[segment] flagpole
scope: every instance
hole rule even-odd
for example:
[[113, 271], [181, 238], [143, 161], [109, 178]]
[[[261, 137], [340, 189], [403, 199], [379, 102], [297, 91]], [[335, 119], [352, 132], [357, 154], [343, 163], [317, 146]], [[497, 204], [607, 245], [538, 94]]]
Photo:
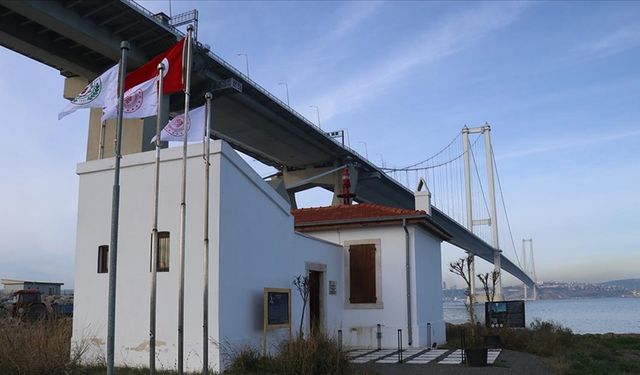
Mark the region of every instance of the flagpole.
[[204, 198], [204, 243], [203, 266], [204, 270], [203, 275], [203, 331], [203, 375], [208, 375], [209, 371], [208, 364], [208, 323], [209, 289], [209, 199], [210, 165], [210, 131], [212, 112], [212, 94], [209, 92], [205, 93], [206, 107], [205, 135], [203, 144], [204, 146], [204, 154], [205, 160], [204, 165], [205, 169]]
[[182, 172], [181, 197], [180, 210], [180, 230], [179, 277], [178, 310], [178, 351], [177, 355], [178, 375], [183, 375], [184, 343], [184, 289], [185, 267], [186, 215], [186, 180], [188, 127], [190, 122], [188, 117], [190, 93], [191, 67], [191, 55], [193, 26], [189, 25], [187, 29], [186, 52], [186, 63], [185, 86], [184, 90], [185, 96], [184, 112], [183, 141]]
[[126, 68], [126, 59], [130, 44], [126, 41], [122, 41], [120, 46], [121, 50], [121, 57], [119, 69], [118, 96], [118, 109], [116, 126], [114, 180], [112, 198], [111, 233], [109, 253], [109, 259], [108, 310], [107, 337], [107, 375], [114, 375], [114, 350], [115, 328], [116, 302], [117, 249], [118, 243], [119, 208], [120, 194], [120, 170], [121, 148], [122, 125], [123, 119], [123, 104]]
[[151, 268], [150, 307], [149, 349], [149, 367], [151, 375], [155, 375], [156, 371], [155, 365], [156, 343], [156, 318], [157, 296], [157, 260], [159, 244], [158, 233], [158, 216], [160, 166], [161, 134], [163, 80], [164, 64], [160, 63], [157, 68], [158, 70], [157, 101], [157, 113], [155, 147], [155, 168], [153, 198], [153, 214], [152, 237]]
[[99, 144], [98, 159], [100, 159], [104, 158], [104, 144], [105, 138], [106, 120], [102, 121], [101, 122], [100, 135], [99, 140]]

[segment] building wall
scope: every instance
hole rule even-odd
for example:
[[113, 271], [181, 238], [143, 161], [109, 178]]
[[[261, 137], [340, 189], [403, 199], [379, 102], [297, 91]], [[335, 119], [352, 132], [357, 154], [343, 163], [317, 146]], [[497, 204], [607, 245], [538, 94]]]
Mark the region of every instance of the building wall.
[[[311, 262], [326, 265], [327, 279], [338, 279], [341, 271], [341, 247], [294, 233], [293, 219], [286, 202], [268, 185], [224, 142], [212, 142], [210, 198], [210, 251], [209, 350], [210, 366], [218, 370], [227, 351], [247, 343], [259, 345], [262, 337], [262, 293], [264, 287], [291, 288], [294, 276], [306, 273], [306, 265]], [[146, 366], [148, 362], [150, 236], [152, 219], [153, 152], [126, 155], [122, 161], [116, 321], [116, 365]], [[86, 361], [105, 358], [108, 274], [97, 274], [98, 245], [109, 245], [113, 158], [79, 164], [80, 184], [76, 257], [74, 329], [73, 343], [89, 342], [92, 348]], [[179, 208], [181, 161], [181, 147], [162, 150], [159, 231], [170, 231], [170, 272], [158, 272], [157, 319], [157, 367], [162, 368], [176, 368], [178, 271], [179, 267]], [[202, 327], [203, 185], [202, 145], [194, 144], [189, 147], [187, 198], [185, 277], [185, 370], [201, 370]], [[327, 303], [326, 315], [327, 329], [334, 329], [340, 313], [332, 299], [325, 295]], [[301, 303], [296, 291], [292, 289], [292, 313], [294, 334], [297, 330]], [[284, 331], [270, 333], [268, 342], [273, 345]]]
[[[116, 322], [116, 364], [121, 365], [144, 365], [148, 363], [150, 260], [150, 242], [151, 238], [154, 160], [154, 152], [127, 155], [122, 159], [117, 286]], [[110, 244], [111, 197], [114, 158], [84, 162], [78, 165], [80, 180], [77, 230], [73, 343], [89, 342], [92, 346], [87, 361], [105, 357], [107, 317], [108, 273], [97, 274], [98, 246]], [[179, 253], [181, 148], [162, 150], [161, 180], [159, 212], [159, 231], [170, 231], [170, 272], [158, 272], [157, 297], [157, 368], [174, 368], [176, 364], [177, 318], [177, 303], [179, 272]], [[188, 171], [185, 273], [185, 320], [184, 337], [185, 367], [192, 369], [201, 368], [202, 330], [202, 267], [203, 167], [201, 145], [191, 145], [189, 149]], [[212, 145], [210, 234], [212, 239], [210, 270], [211, 276], [209, 314], [210, 326], [209, 333], [212, 338], [217, 338], [217, 274], [216, 239], [218, 235], [218, 208], [221, 143], [215, 141]], [[217, 364], [218, 352], [216, 346], [210, 345], [210, 359]]]
[[24, 290], [24, 284], [7, 284], [3, 286], [6, 293], [13, 293], [22, 290]]
[[[429, 345], [433, 343], [442, 344], [446, 342], [445, 324], [443, 317], [442, 274], [440, 240], [425, 230], [415, 229], [412, 238], [415, 243], [415, 250], [413, 263], [415, 267], [415, 275], [414, 279], [415, 285], [412, 289], [416, 296], [415, 314], [417, 327], [413, 330], [422, 345]], [[431, 341], [429, 341], [428, 326], [429, 322], [431, 329]]]
[[[226, 350], [236, 349], [248, 344], [260, 348], [263, 336], [263, 291], [265, 287], [292, 289], [292, 334], [298, 333], [303, 301], [292, 283], [295, 276], [308, 274], [307, 267], [311, 264], [326, 266], [323, 297], [326, 304], [324, 321], [326, 332], [333, 334], [338, 329], [341, 310], [338, 295], [328, 295], [328, 280], [339, 280], [342, 272], [342, 247], [293, 232], [294, 223], [289, 204], [270, 187], [248, 166], [233, 153], [222, 159], [221, 191], [220, 266], [220, 339]], [[280, 339], [287, 336], [288, 332], [281, 329], [267, 334], [267, 347], [272, 350]], [[309, 307], [307, 304], [303, 331], [309, 331]], [[226, 166], [233, 163], [233, 167]]]
[[[382, 291], [382, 306], [361, 308], [349, 303], [347, 291], [343, 290], [341, 295], [344, 309], [341, 325], [345, 346], [377, 348], [376, 325], [381, 324], [382, 339], [381, 343], [382, 347], [393, 348], [397, 347], [398, 329], [402, 329], [403, 345], [408, 346], [409, 342], [408, 330], [406, 272], [406, 256], [405, 233], [401, 225], [392, 226], [312, 232], [313, 236], [336, 243], [345, 244], [356, 241], [380, 242], [381, 262], [380, 266]], [[410, 235], [411, 280], [412, 284], [412, 346], [417, 347], [427, 346], [426, 323], [431, 322], [439, 327], [442, 316], [442, 299], [436, 300], [434, 295], [441, 293], [440, 254], [440, 240], [432, 236], [420, 228], [410, 225], [408, 228]], [[345, 265], [338, 288], [346, 289], [348, 273]], [[343, 264], [346, 264], [347, 244], [343, 249]]]

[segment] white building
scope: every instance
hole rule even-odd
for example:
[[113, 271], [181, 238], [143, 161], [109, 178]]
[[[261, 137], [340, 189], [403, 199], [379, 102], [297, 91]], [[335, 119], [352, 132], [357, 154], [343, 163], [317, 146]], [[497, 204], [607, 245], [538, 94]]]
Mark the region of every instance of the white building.
[[6, 293], [13, 293], [17, 291], [24, 290], [34, 290], [38, 291], [44, 295], [61, 295], [61, 286], [65, 283], [53, 282], [30, 281], [26, 280], [2, 279], [0, 281], [3, 285]]
[[441, 344], [446, 341], [442, 307], [441, 272], [441, 255], [440, 242], [450, 237], [447, 233], [432, 222], [426, 212], [394, 208], [371, 204], [359, 204], [294, 210], [296, 230], [343, 246], [342, 259], [343, 276], [341, 281], [343, 308], [341, 322], [344, 344], [356, 347], [377, 347], [378, 323], [382, 334], [381, 347], [397, 347], [397, 330], [402, 329], [403, 342], [412, 347], [429, 347], [435, 343]]
[[[435, 226], [424, 212], [404, 210], [392, 217], [380, 217], [380, 212], [364, 217], [329, 217], [330, 224], [313, 220], [315, 211], [338, 212], [331, 208], [295, 211], [296, 225], [288, 203], [255, 173], [230, 146], [220, 140], [212, 143], [210, 199], [210, 302], [209, 306], [210, 366], [218, 369], [224, 366], [224, 345], [260, 345], [263, 332], [263, 291], [265, 287], [292, 288], [292, 279], [299, 275], [310, 275], [312, 280], [311, 312], [306, 314], [305, 331], [312, 323], [331, 335], [342, 329], [345, 345], [374, 347], [377, 323], [382, 325], [383, 346], [396, 347], [396, 329], [402, 329], [406, 344], [410, 325], [413, 346], [428, 346], [427, 322], [433, 329], [431, 342], [443, 343], [445, 339], [442, 318], [440, 241], [448, 235]], [[154, 151], [124, 156], [122, 160], [115, 344], [116, 365], [145, 366], [148, 360], [150, 260], [150, 244]], [[104, 357], [107, 325], [108, 255], [114, 158], [79, 163], [77, 171], [80, 177], [75, 280], [74, 343], [89, 342], [93, 345], [86, 361]], [[162, 150], [159, 229], [162, 233], [159, 260], [157, 326], [157, 365], [162, 368], [174, 368], [176, 363], [181, 148]], [[202, 144], [189, 146], [187, 198], [185, 277], [185, 370], [201, 369], [203, 222], [203, 171]], [[349, 255], [357, 245], [375, 245], [375, 301], [354, 302]], [[295, 332], [299, 324], [302, 301], [294, 289], [292, 293], [292, 326]], [[269, 332], [268, 343], [272, 344], [283, 337], [284, 331]], [[343, 207], [345, 211], [357, 211], [369, 205]], [[390, 208], [369, 206], [389, 214]], [[409, 262], [405, 256], [408, 239]], [[411, 318], [407, 321], [409, 305]]]

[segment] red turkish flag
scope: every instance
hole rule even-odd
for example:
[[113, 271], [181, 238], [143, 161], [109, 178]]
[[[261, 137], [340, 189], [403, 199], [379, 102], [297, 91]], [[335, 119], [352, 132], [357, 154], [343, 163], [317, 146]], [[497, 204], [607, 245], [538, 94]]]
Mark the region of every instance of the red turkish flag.
[[144, 82], [157, 77], [158, 73], [157, 67], [160, 62], [164, 62], [165, 68], [163, 83], [163, 94], [179, 92], [183, 90], [183, 54], [185, 39], [184, 38], [176, 44], [176, 45], [156, 56], [146, 63], [126, 76], [125, 87], [125, 91]]

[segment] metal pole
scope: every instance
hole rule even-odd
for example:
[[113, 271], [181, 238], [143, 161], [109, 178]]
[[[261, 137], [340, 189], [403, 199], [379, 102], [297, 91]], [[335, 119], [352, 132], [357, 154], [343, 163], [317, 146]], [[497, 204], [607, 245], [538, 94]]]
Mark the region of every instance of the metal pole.
[[116, 301], [117, 250], [118, 242], [119, 209], [120, 193], [120, 170], [121, 148], [122, 125], [123, 119], [123, 103], [126, 69], [126, 59], [130, 44], [126, 41], [122, 41], [120, 46], [121, 50], [121, 57], [119, 69], [118, 96], [118, 107], [116, 127], [115, 147], [114, 158], [115, 156], [114, 177], [114, 181], [112, 197], [111, 233], [109, 253], [109, 273], [108, 306], [107, 341], [107, 375], [114, 375], [114, 351], [115, 329]]
[[188, 116], [190, 97], [191, 63], [191, 46], [193, 26], [189, 25], [187, 29], [186, 54], [186, 71], [184, 93], [185, 93], [184, 114], [183, 143], [181, 190], [180, 215], [180, 233], [179, 274], [178, 309], [178, 324], [177, 363], [179, 375], [183, 375], [184, 347], [184, 289], [185, 267], [186, 215], [186, 195], [187, 163], [187, 146], [189, 123], [189, 116]]
[[[523, 263], [522, 267], [524, 272], [528, 275], [527, 269], [526, 262], [527, 264], [526, 257], [526, 251], [525, 244], [526, 240], [522, 238], [522, 247]], [[523, 298], [526, 302], [527, 298], [527, 287], [526, 283], [523, 283]]]
[[533, 246], [533, 239], [530, 239], [530, 252], [531, 266], [533, 275], [534, 287], [532, 293], [532, 298], [533, 300], [537, 300], [537, 277], [535, 267], [534, 257]]
[[368, 152], [367, 143], [362, 141], [360, 141], [358, 142], [364, 144], [365, 148], [365, 156], [367, 159], [367, 160], [369, 159]]
[[[463, 139], [464, 169], [465, 182], [466, 208], [467, 229], [473, 234], [472, 196], [471, 185], [470, 153], [469, 130], [466, 126], [462, 129]], [[471, 267], [470, 283], [471, 285], [471, 293], [475, 294], [475, 264], [473, 255], [470, 252], [472, 262]], [[472, 310], [473, 306], [471, 306]]]
[[204, 145], [205, 162], [204, 204], [204, 242], [203, 265], [203, 343], [203, 374], [207, 375], [209, 370], [208, 365], [208, 317], [209, 295], [209, 196], [210, 174], [210, 134], [212, 111], [212, 103], [213, 95], [209, 92], [205, 93], [206, 107], [206, 119]]
[[159, 194], [160, 161], [161, 139], [161, 121], [163, 81], [164, 64], [160, 63], [158, 66], [157, 107], [156, 132], [155, 145], [155, 169], [153, 191], [153, 210], [152, 229], [151, 274], [150, 297], [149, 358], [149, 367], [151, 375], [156, 373], [155, 363], [156, 343], [156, 328], [157, 286], [157, 260], [159, 244], [158, 233], [158, 216]]
[[412, 344], [412, 306], [411, 283], [411, 266], [410, 259], [411, 261], [410, 252], [410, 235], [407, 226], [407, 220], [403, 218], [402, 223], [403, 229], [405, 233], [405, 252], [406, 292], [406, 299], [407, 317], [407, 321], [408, 345], [411, 346]]
[[[485, 139], [486, 165], [487, 171], [487, 177], [490, 212], [490, 223], [492, 230], [492, 244], [494, 248], [494, 271], [501, 272], [501, 252], [499, 244], [498, 224], [497, 213], [493, 162], [493, 154], [490, 133], [491, 130], [489, 125], [485, 124], [483, 128]], [[502, 279], [500, 273], [498, 273], [495, 294], [495, 301], [502, 301]]]
[[279, 82], [279, 85], [281, 85], [285, 86], [286, 91], [287, 105], [288, 106], [290, 106], [289, 93], [288, 87], [288, 83], [286, 82]]
[[382, 337], [381, 324], [377, 324], [377, 330], [376, 334], [377, 344], [377, 350], [381, 350], [381, 343]]
[[106, 119], [105, 121], [101, 121], [101, 127], [100, 131], [99, 144], [98, 159], [102, 159], [104, 156], [104, 143], [105, 139], [106, 123]]
[[318, 125], [319, 128], [321, 128], [320, 116], [319, 107], [314, 105], [309, 106], [312, 108], [315, 108], [316, 110]]
[[397, 333], [398, 339], [398, 363], [402, 363], [402, 329], [398, 329]]
[[249, 65], [248, 54], [244, 53], [240, 53], [236, 54], [239, 56], [243, 56], [245, 57], [245, 61], [246, 67], [247, 77], [250, 77], [249, 70]]

